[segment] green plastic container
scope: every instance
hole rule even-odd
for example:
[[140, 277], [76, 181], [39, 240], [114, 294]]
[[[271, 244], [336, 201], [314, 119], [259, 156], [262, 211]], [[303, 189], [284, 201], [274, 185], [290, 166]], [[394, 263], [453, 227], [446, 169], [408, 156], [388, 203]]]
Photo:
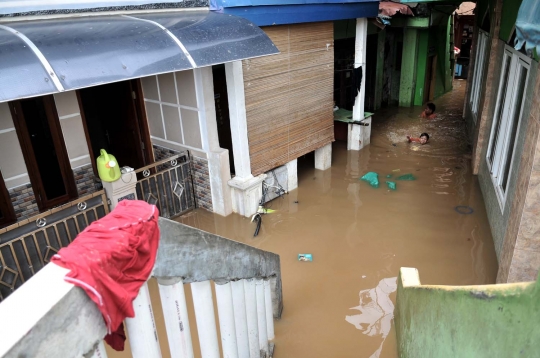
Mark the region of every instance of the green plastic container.
[[98, 174], [101, 180], [105, 182], [113, 182], [119, 179], [121, 175], [120, 168], [116, 159], [112, 154], [108, 154], [104, 149], [101, 149], [100, 152], [101, 155], [96, 159]]

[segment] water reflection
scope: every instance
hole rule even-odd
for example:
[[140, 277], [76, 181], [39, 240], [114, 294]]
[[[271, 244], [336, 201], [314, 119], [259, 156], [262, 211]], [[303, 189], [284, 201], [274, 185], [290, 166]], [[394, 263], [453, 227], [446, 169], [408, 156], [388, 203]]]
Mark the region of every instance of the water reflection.
[[379, 358], [384, 342], [390, 331], [393, 317], [394, 305], [389, 295], [397, 290], [397, 277], [382, 279], [375, 288], [361, 290], [359, 294], [360, 298], [360, 306], [350, 308], [361, 312], [359, 315], [345, 316], [345, 320], [353, 325], [364, 334], [373, 337], [379, 337], [381, 342], [378, 348], [369, 358]]

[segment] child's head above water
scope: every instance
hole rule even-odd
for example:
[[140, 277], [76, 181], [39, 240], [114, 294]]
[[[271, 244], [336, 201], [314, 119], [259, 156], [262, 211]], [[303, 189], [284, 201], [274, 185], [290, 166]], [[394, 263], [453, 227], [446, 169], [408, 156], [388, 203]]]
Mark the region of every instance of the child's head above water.
[[427, 114], [425, 115], [430, 115], [436, 112], [436, 108], [435, 104], [430, 102], [426, 104], [426, 107], [424, 111]]
[[427, 143], [429, 140], [429, 134], [425, 133], [422, 133], [420, 136], [420, 143], [423, 144]]

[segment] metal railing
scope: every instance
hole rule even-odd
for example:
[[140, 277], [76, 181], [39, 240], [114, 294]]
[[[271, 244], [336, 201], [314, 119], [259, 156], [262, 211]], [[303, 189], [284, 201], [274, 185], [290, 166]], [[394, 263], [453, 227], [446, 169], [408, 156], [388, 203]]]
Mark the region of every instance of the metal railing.
[[55, 254], [62, 248], [70, 244], [80, 232], [93, 222], [109, 213], [109, 208], [105, 192], [101, 191], [82, 197], [67, 204], [57, 207], [35, 216], [21, 221], [0, 230], [0, 302], [47, 264], [51, 258]]
[[137, 198], [157, 206], [162, 217], [169, 218], [173, 218], [195, 208], [195, 199], [189, 157], [187, 153], [181, 153], [136, 170], [135, 173], [141, 178], [137, 183], [136, 188]]

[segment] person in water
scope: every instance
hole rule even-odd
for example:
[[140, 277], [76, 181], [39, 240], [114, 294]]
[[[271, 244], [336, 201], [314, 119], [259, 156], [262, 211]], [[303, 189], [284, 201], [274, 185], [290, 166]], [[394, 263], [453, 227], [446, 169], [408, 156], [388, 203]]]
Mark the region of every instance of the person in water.
[[435, 114], [436, 107], [435, 104], [430, 102], [431, 103], [427, 103], [425, 108], [423, 112], [422, 112], [420, 116], [421, 118], [430, 119], [434, 119], [436, 115]]
[[427, 143], [429, 140], [429, 135], [426, 133], [422, 133], [419, 138], [412, 137], [408, 135], [406, 137], [409, 143], [411, 142], [415, 142], [419, 143], [423, 145]]

